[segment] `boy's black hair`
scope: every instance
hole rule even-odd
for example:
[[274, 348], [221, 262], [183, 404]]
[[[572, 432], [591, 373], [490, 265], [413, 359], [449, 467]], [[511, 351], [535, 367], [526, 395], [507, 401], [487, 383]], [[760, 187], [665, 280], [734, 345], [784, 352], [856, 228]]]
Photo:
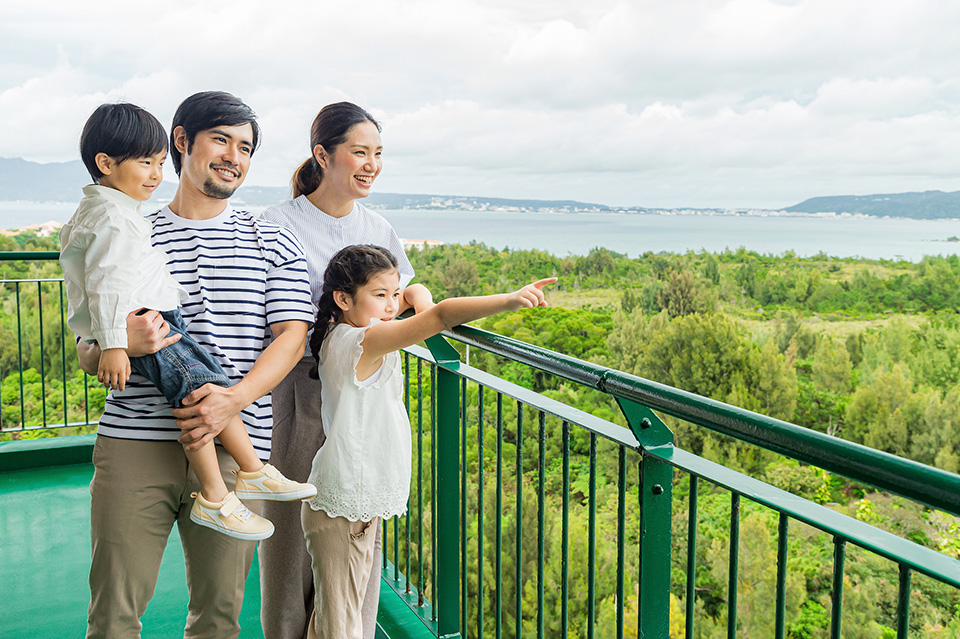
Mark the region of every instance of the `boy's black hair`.
[[168, 149], [166, 133], [161, 123], [150, 113], [138, 106], [128, 103], [112, 103], [101, 105], [93, 112], [84, 125], [80, 140], [80, 157], [95, 183], [104, 175], [96, 165], [96, 156], [100, 153], [104, 153], [119, 163], [129, 159], [150, 157]]
[[251, 123], [252, 131], [252, 155], [259, 145], [260, 131], [255, 112], [241, 100], [229, 93], [217, 91], [208, 91], [194, 94], [184, 100], [177, 109], [172, 122], [170, 138], [170, 154], [176, 173], [180, 175], [182, 160], [181, 153], [177, 150], [174, 138], [174, 130], [181, 125], [186, 132], [187, 152], [191, 150], [196, 136], [199, 132], [219, 126], [235, 126]]

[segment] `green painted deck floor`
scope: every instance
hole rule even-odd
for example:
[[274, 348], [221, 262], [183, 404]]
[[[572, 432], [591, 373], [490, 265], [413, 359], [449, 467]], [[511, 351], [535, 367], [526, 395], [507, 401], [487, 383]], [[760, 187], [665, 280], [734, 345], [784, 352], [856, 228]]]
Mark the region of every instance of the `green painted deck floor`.
[[[87, 581], [90, 559], [89, 514], [89, 485], [93, 472], [93, 465], [85, 464], [0, 473], [0, 587], [3, 593], [0, 608], [0, 637], [7, 639], [42, 639], [84, 636], [89, 593]], [[165, 551], [156, 592], [142, 620], [144, 639], [181, 637], [187, 611], [185, 574], [179, 537], [174, 529]], [[259, 575], [256, 559], [247, 580], [245, 600], [240, 620], [242, 638], [259, 639], [263, 637], [259, 622]]]

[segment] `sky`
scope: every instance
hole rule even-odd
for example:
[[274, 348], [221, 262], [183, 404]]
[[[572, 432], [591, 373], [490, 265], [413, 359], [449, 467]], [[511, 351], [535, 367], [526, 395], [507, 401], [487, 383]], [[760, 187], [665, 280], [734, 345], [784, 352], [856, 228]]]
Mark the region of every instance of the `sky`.
[[309, 156], [309, 123], [324, 104], [347, 99], [369, 109], [383, 124], [384, 168], [374, 188], [383, 192], [574, 200], [615, 206], [781, 208], [814, 196], [960, 189], [960, 37], [960, 3], [937, 0], [443, 0], [291, 1], [235, 0], [229, 3], [177, 0], [148, 3], [59, 0], [5, 0], [0, 6], [0, 156], [43, 162], [74, 161], [82, 123], [100, 102], [127, 100], [147, 108], [168, 126], [179, 101], [194, 92], [213, 89], [233, 92], [257, 111], [264, 135], [246, 184], [285, 186], [297, 165]]

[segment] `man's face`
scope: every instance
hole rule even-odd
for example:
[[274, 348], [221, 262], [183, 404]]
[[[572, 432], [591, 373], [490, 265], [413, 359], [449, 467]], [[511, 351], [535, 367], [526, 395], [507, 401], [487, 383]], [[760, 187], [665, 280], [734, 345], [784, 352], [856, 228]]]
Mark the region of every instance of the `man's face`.
[[219, 126], [198, 132], [189, 150], [186, 152], [186, 135], [180, 127], [174, 132], [177, 145], [183, 154], [181, 180], [193, 185], [201, 190], [209, 197], [216, 199], [228, 199], [243, 182], [249, 167], [253, 147], [253, 130], [250, 123], [232, 126]]

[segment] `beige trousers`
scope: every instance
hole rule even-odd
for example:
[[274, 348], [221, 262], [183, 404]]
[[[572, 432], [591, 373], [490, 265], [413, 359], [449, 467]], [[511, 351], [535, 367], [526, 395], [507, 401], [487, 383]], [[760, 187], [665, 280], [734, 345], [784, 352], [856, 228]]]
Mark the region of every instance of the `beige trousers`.
[[[261, 585], [261, 622], [265, 639], [305, 639], [314, 605], [313, 572], [301, 522], [301, 504], [297, 502], [269, 502], [264, 502], [262, 515], [275, 524], [275, 534], [261, 543], [258, 551]], [[287, 477], [300, 482], [307, 481], [315, 454], [325, 440], [321, 418], [320, 381], [309, 378], [308, 372], [315, 362], [312, 358], [303, 358], [281, 383], [272, 391], [274, 419], [270, 462]], [[380, 578], [370, 579], [362, 614], [365, 639], [374, 639], [379, 596]], [[375, 540], [374, 561], [377, 566], [381, 562], [380, 531], [378, 526]]]
[[[98, 436], [93, 452], [94, 476], [90, 486], [92, 561], [90, 575], [91, 598], [88, 615], [87, 639], [130, 639], [139, 637], [142, 628], [140, 620], [155, 589], [162, 555], [172, 527], [176, 522], [182, 543], [189, 594], [188, 612], [184, 638], [237, 638], [245, 582], [256, 546], [255, 542], [237, 540], [192, 522], [188, 516], [193, 503], [189, 493], [199, 491], [199, 484], [178, 442], [154, 442], [117, 439]], [[232, 490], [235, 477], [228, 471], [238, 466], [226, 452], [217, 447], [218, 459], [228, 487]], [[256, 501], [247, 505], [258, 509]]]
[[302, 523], [307, 546], [313, 561], [313, 572], [315, 588], [314, 605], [306, 639], [362, 639], [364, 632], [362, 614], [367, 588], [374, 571], [374, 546], [380, 518], [366, 522], [362, 521], [352, 522], [343, 517], [332, 517], [323, 511], [315, 511], [307, 504], [302, 505]]

